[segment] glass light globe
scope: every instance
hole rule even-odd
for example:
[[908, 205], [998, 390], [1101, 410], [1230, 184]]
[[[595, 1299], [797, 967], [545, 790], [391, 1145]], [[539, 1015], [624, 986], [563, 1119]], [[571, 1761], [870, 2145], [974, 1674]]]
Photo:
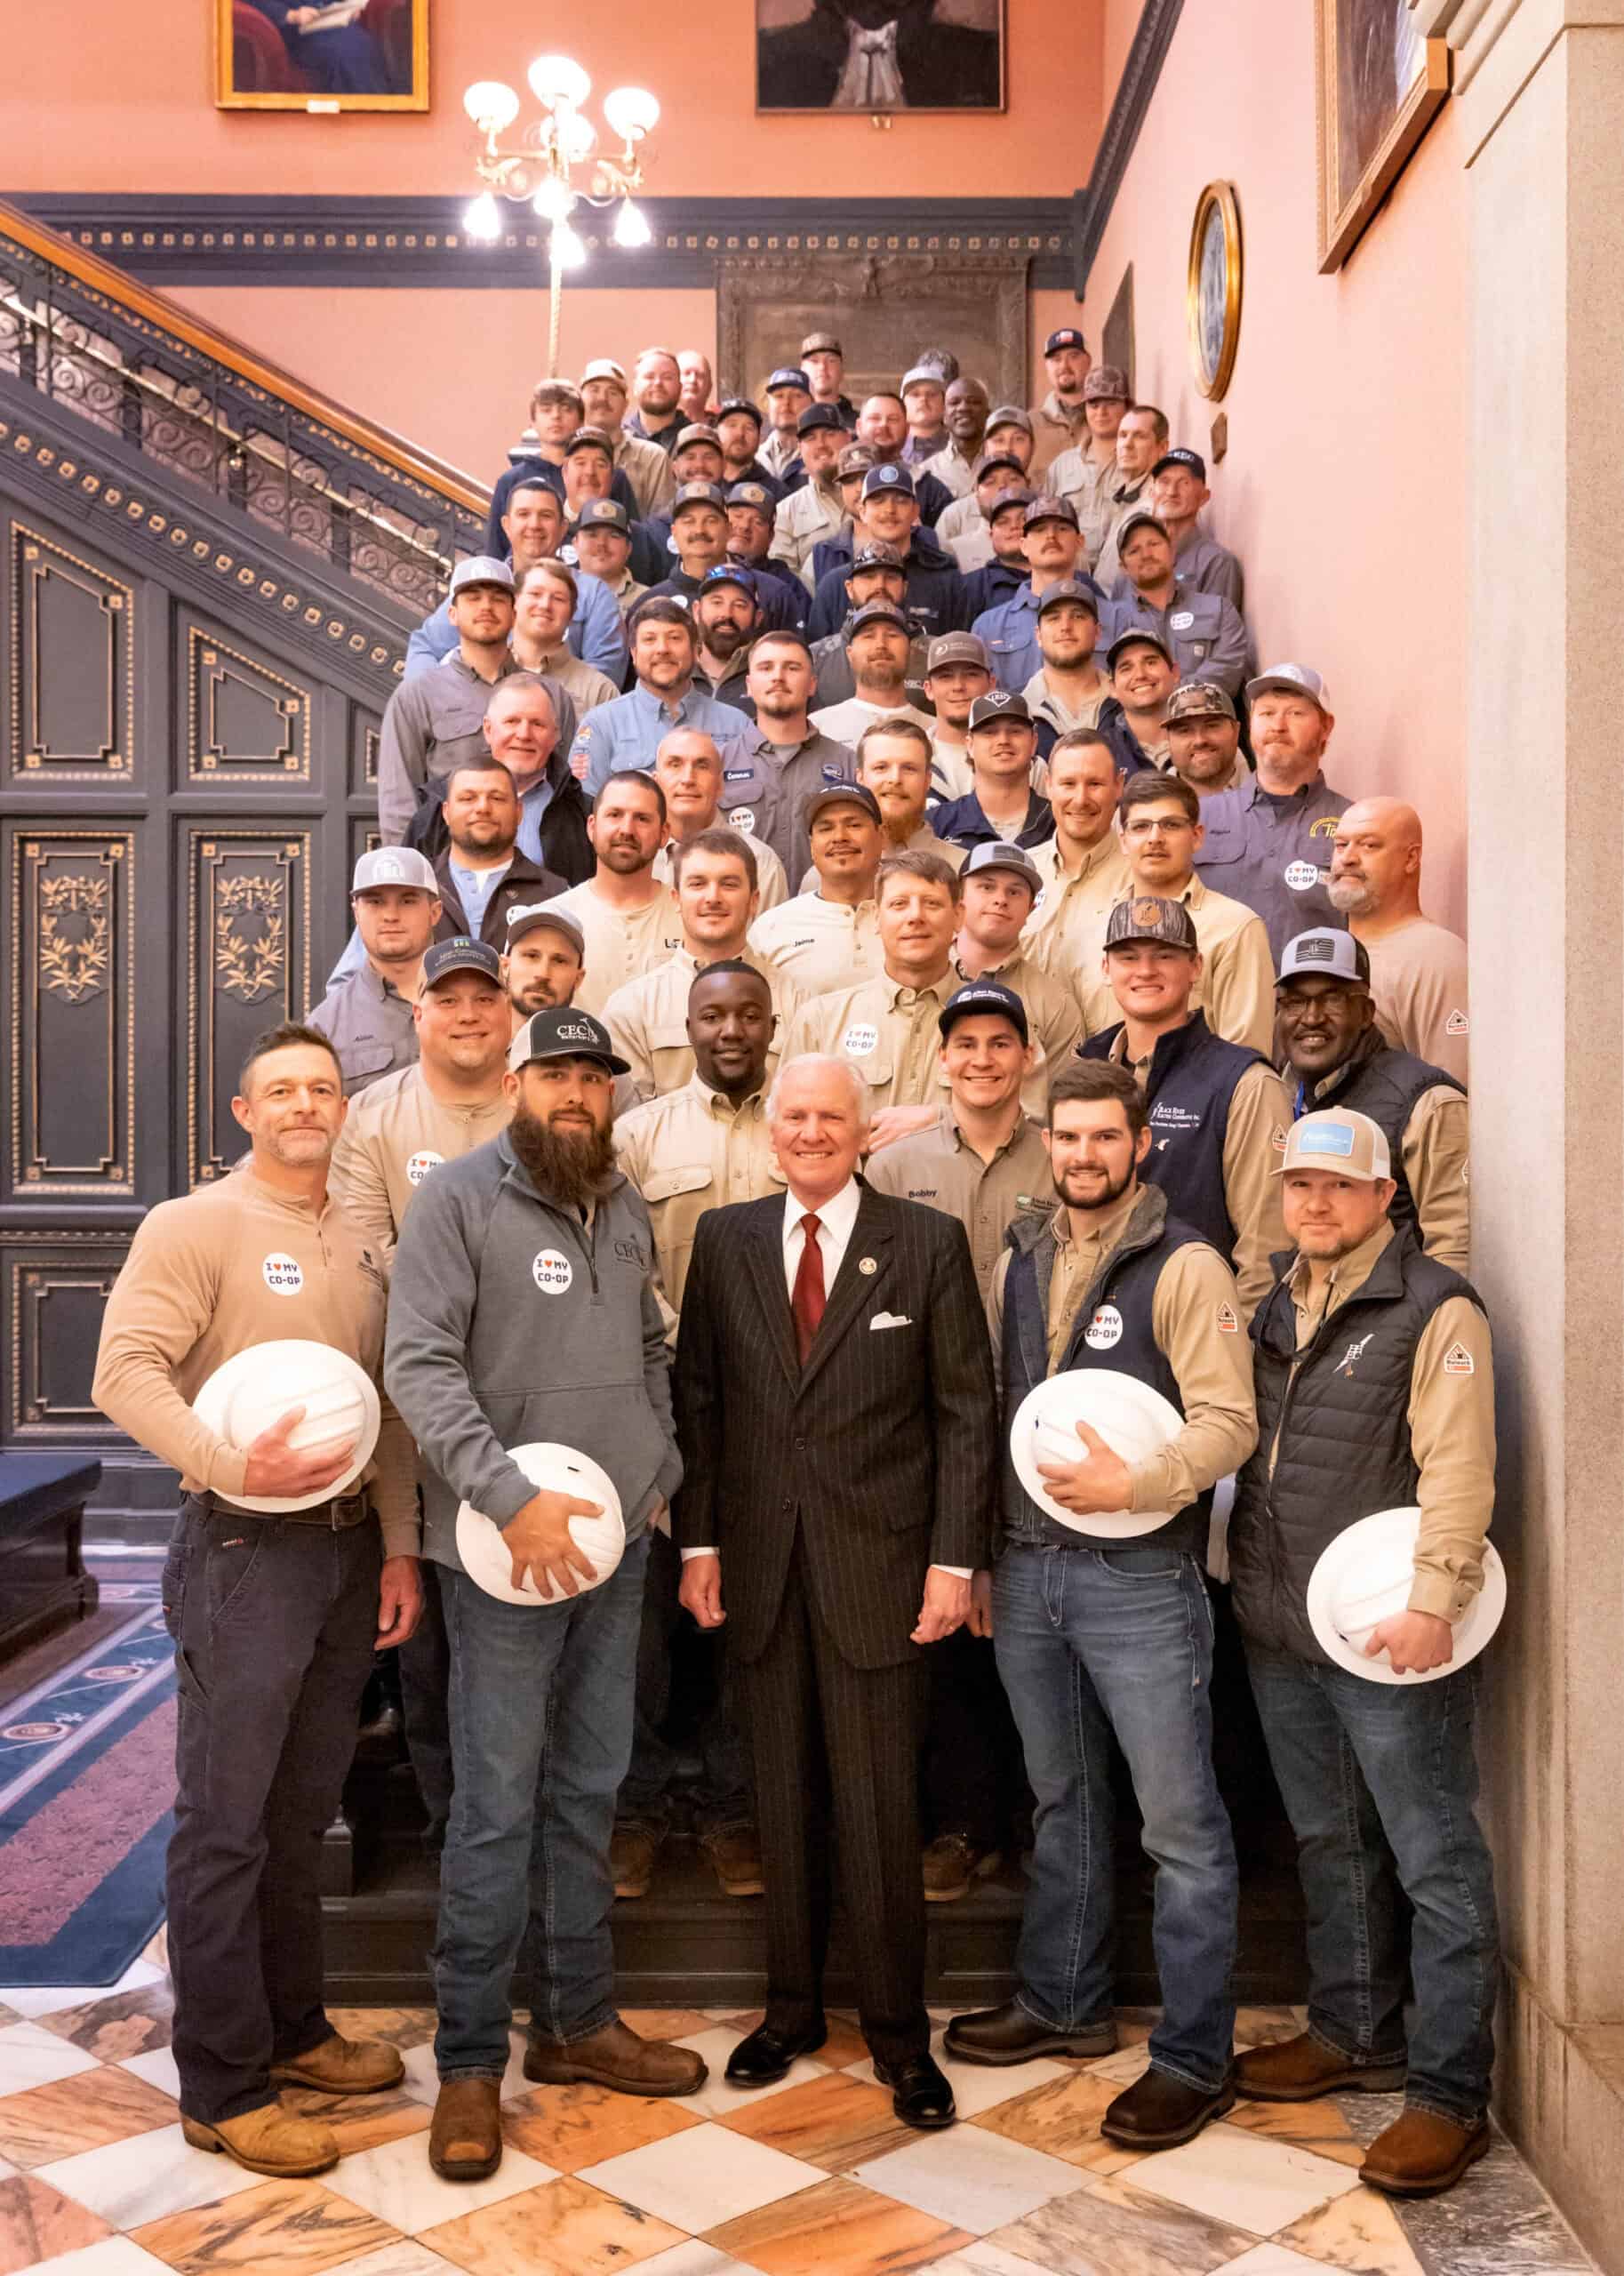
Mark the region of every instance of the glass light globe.
[[556, 224], [564, 222], [576, 205], [576, 197], [567, 182], [549, 175], [538, 188], [532, 202], [533, 210], [539, 217]]
[[585, 265], [588, 256], [585, 244], [566, 220], [555, 223], [550, 236], [549, 260], [561, 270], [578, 268]]
[[591, 122], [577, 110], [566, 109], [557, 115], [556, 130], [559, 144], [568, 162], [572, 164], [581, 163], [590, 156], [597, 143], [597, 132]]
[[647, 245], [652, 240], [652, 232], [649, 223], [638, 207], [628, 197], [622, 203], [618, 212], [612, 234], [614, 242], [623, 248], [635, 248]]
[[603, 110], [612, 132], [624, 143], [634, 142], [652, 131], [660, 116], [659, 101], [650, 92], [636, 87], [627, 86], [612, 90], [604, 99]]
[[591, 91], [591, 78], [581, 67], [568, 56], [551, 54], [538, 57], [529, 68], [527, 75], [530, 84], [538, 100], [547, 105], [567, 104], [579, 108], [584, 105]]
[[468, 86], [463, 99], [465, 110], [471, 120], [482, 129], [500, 132], [512, 123], [519, 110], [519, 97], [514, 90], [501, 82], [478, 82]]
[[487, 190], [476, 196], [464, 211], [462, 220], [463, 232], [469, 237], [487, 241], [496, 239], [501, 233], [501, 217], [494, 196]]

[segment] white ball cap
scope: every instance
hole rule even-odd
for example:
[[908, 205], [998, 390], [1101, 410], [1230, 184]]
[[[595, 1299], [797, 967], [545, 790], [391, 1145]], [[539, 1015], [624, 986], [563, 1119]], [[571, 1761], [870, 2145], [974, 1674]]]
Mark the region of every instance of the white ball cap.
[[418, 849], [403, 846], [387, 846], [370, 849], [357, 859], [352, 878], [352, 895], [390, 886], [416, 888], [436, 897], [440, 888], [430, 863]]
[[1499, 1627], [1508, 1599], [1504, 1566], [1492, 1543], [1484, 1544], [1484, 1585], [1453, 1628], [1453, 1650], [1450, 1661], [1432, 1670], [1398, 1673], [1384, 1652], [1372, 1659], [1365, 1649], [1376, 1627], [1408, 1610], [1420, 1522], [1420, 1509], [1413, 1505], [1374, 1513], [1348, 1525], [1322, 1552], [1308, 1580], [1305, 1607], [1317, 1642], [1333, 1663], [1375, 1684], [1401, 1685], [1434, 1681], [1455, 1672], [1482, 1651]]

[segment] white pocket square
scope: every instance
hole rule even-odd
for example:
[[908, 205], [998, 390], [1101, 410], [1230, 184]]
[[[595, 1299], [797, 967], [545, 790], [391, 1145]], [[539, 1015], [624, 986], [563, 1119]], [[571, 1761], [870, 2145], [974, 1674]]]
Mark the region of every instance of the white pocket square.
[[892, 1314], [887, 1311], [871, 1317], [869, 1326], [871, 1331], [907, 1326], [913, 1324], [909, 1316]]

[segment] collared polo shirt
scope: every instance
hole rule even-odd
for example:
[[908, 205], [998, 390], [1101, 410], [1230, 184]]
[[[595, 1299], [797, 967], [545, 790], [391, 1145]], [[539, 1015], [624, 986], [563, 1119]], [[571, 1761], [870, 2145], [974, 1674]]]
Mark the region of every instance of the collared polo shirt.
[[949, 1104], [932, 1126], [877, 1150], [865, 1166], [865, 1180], [876, 1190], [931, 1206], [958, 1219], [967, 1233], [982, 1301], [986, 1303], [1007, 1229], [1018, 1214], [1052, 1199], [1053, 1184], [1040, 1125], [1023, 1110], [1008, 1138], [988, 1163], [964, 1139]]
[[414, 1064], [419, 1055], [412, 1004], [364, 957], [357, 967], [334, 982], [320, 1002], [307, 1014], [308, 1022], [327, 1037], [339, 1056], [346, 1096], [351, 1098], [381, 1078]]
[[826, 900], [820, 892], [806, 892], [758, 916], [748, 935], [751, 949], [786, 974], [809, 997], [854, 986], [882, 973], [884, 962], [877, 926], [877, 903], [871, 898], [852, 905]]

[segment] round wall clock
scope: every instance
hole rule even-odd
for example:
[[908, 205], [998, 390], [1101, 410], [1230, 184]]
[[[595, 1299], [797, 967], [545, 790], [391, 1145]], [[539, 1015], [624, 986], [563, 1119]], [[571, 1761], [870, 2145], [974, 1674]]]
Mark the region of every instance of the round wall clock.
[[1232, 183], [1209, 183], [1198, 198], [1190, 239], [1187, 307], [1191, 357], [1199, 389], [1210, 399], [1222, 398], [1229, 384], [1236, 352], [1242, 304], [1243, 258], [1239, 209]]

